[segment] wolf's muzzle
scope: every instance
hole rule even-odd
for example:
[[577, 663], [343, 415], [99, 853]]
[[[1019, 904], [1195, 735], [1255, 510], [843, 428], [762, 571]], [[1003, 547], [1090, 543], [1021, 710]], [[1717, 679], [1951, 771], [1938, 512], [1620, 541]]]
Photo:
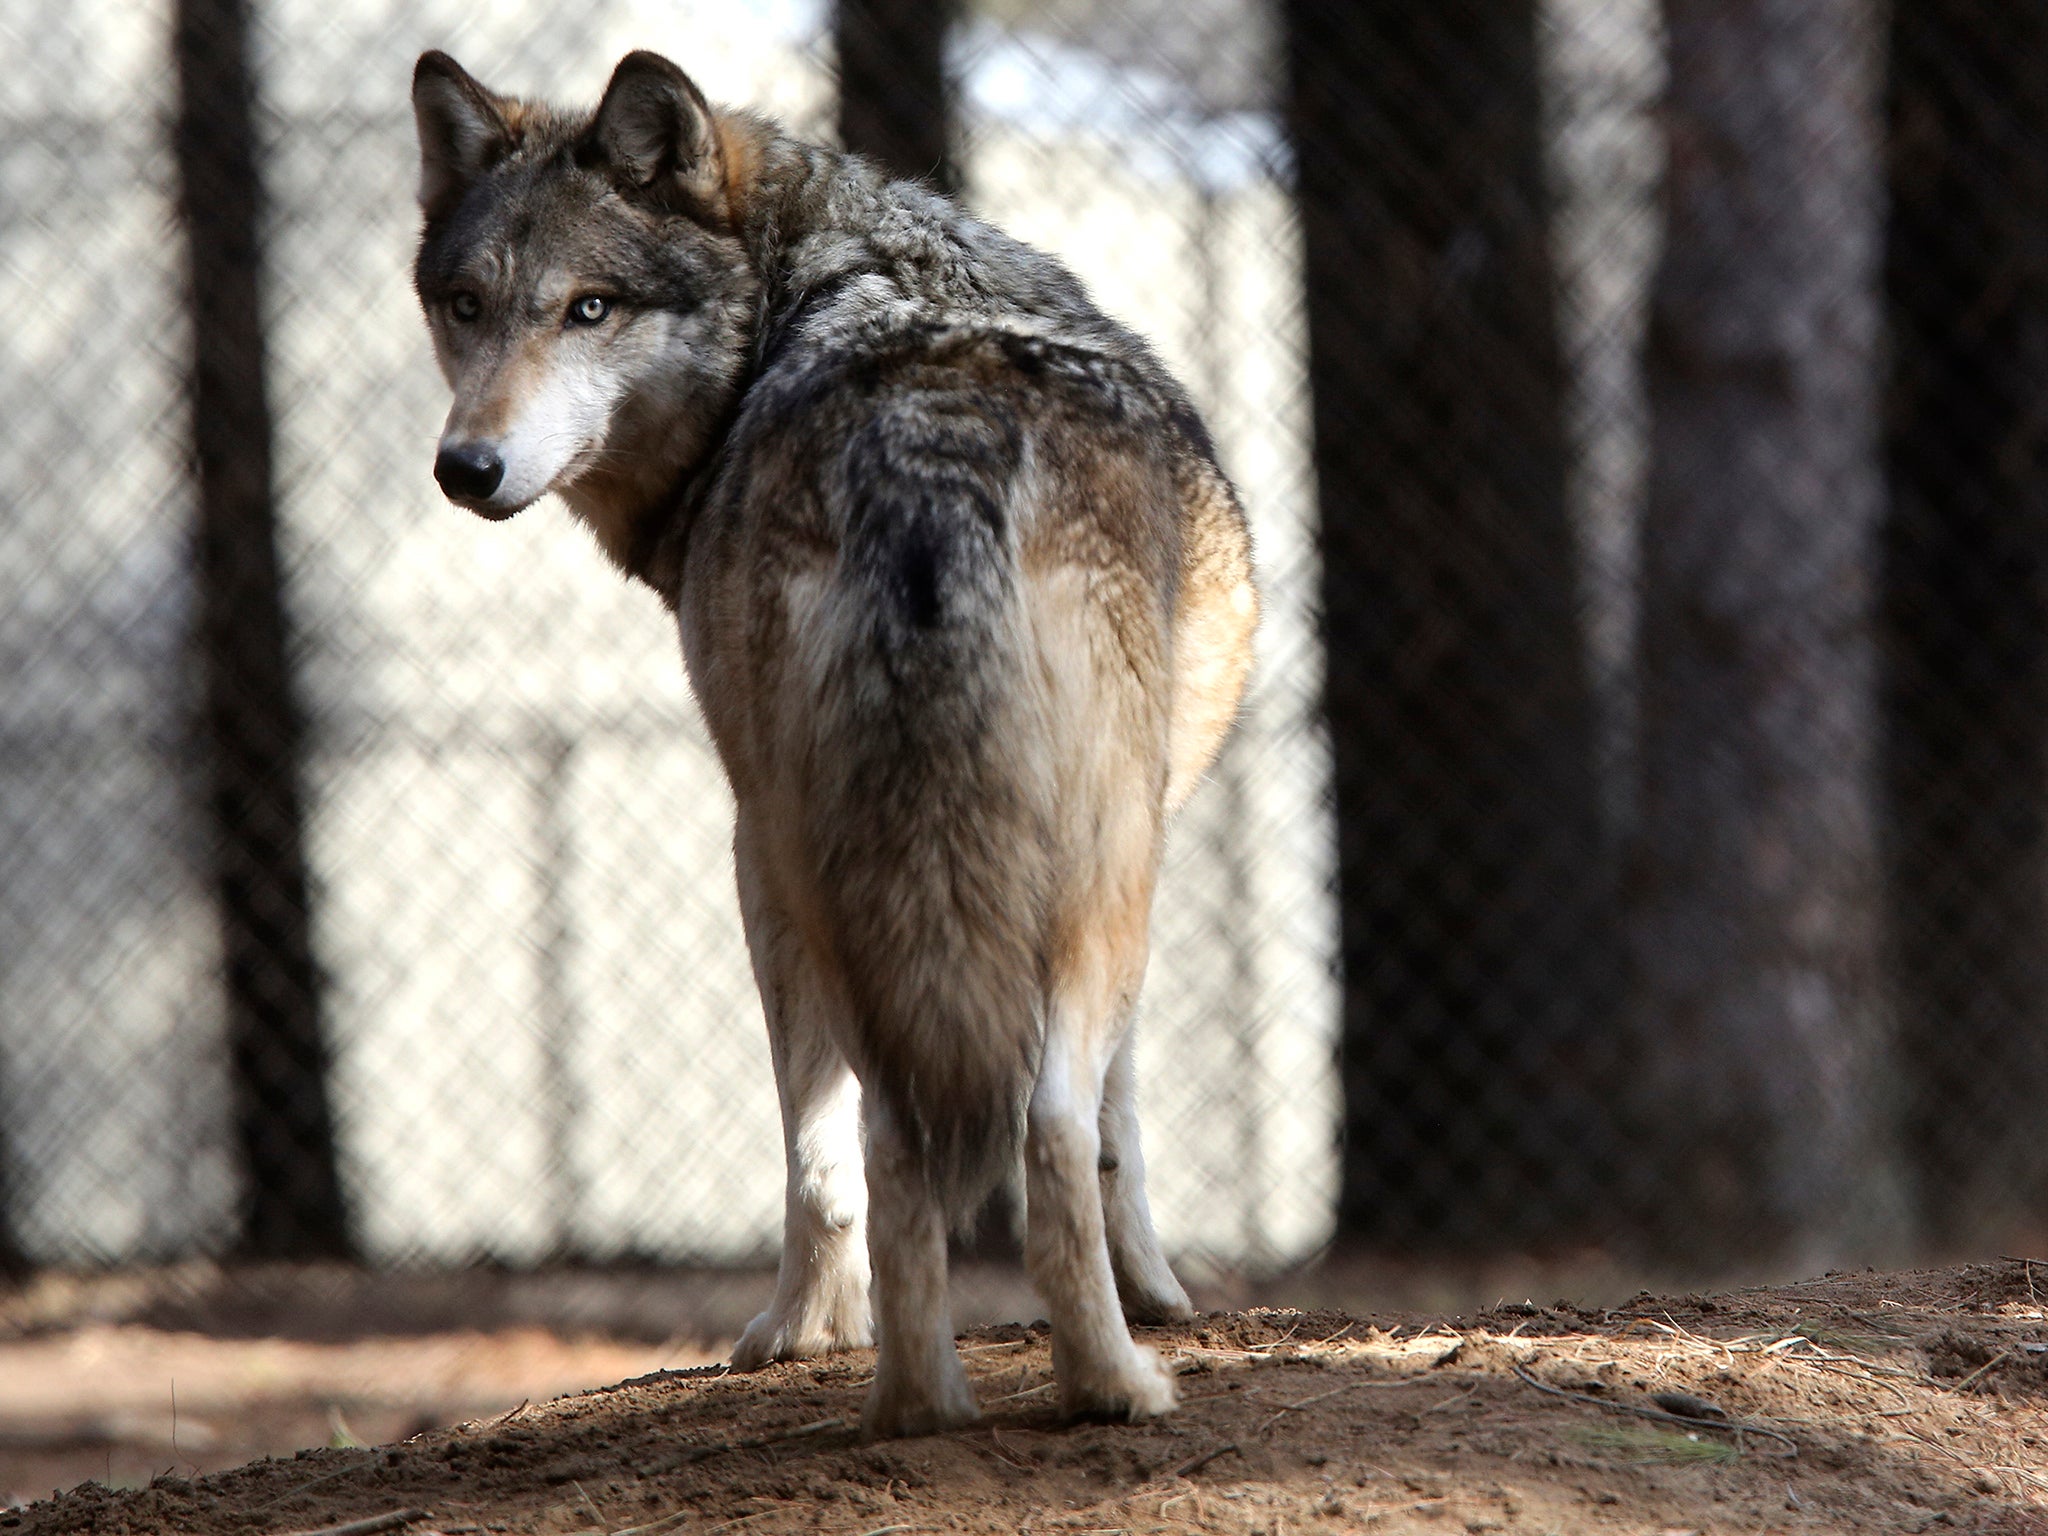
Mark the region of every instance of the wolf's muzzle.
[[474, 503], [488, 500], [504, 479], [504, 462], [494, 447], [484, 444], [472, 443], [441, 447], [435, 462], [434, 473], [436, 481], [450, 498], [465, 503]]

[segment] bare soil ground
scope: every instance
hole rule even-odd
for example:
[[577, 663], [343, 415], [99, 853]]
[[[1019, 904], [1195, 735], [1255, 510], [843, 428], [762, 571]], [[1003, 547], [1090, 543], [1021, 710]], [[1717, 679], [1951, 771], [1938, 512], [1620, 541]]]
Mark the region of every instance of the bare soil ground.
[[[150, 1444], [159, 1475], [128, 1489], [87, 1481], [56, 1497], [0, 1511], [0, 1536], [143, 1532], [564, 1533], [1002, 1533], [1217, 1532], [1238, 1536], [1349, 1532], [1973, 1532], [1985, 1536], [2048, 1536], [2048, 1267], [2014, 1261], [1939, 1270], [1834, 1276], [1802, 1285], [1660, 1299], [1644, 1294], [1611, 1308], [1514, 1302], [1468, 1316], [1251, 1309], [1143, 1333], [1180, 1369], [1183, 1406], [1173, 1418], [1140, 1426], [1060, 1423], [1053, 1412], [1049, 1352], [1042, 1326], [990, 1325], [962, 1339], [987, 1417], [979, 1427], [926, 1439], [863, 1446], [854, 1427], [873, 1357], [862, 1352], [735, 1377], [714, 1364], [645, 1371], [623, 1384], [425, 1429], [437, 1413], [521, 1379], [572, 1379], [690, 1359], [696, 1344], [574, 1343], [532, 1327], [446, 1333], [371, 1344], [245, 1339], [269, 1350], [280, 1403], [307, 1401], [292, 1372], [319, 1374], [321, 1349], [348, 1350], [360, 1391], [318, 1439], [395, 1439], [375, 1448], [341, 1444], [194, 1476], [240, 1442], [198, 1406], [220, 1384], [180, 1386], [179, 1446]], [[73, 1377], [149, 1379], [123, 1352], [174, 1335], [136, 1322], [24, 1329], [0, 1349], [0, 1468], [25, 1472], [20, 1427], [61, 1409], [63, 1393], [20, 1409], [22, 1350], [75, 1350]], [[107, 1418], [91, 1453], [129, 1444]], [[201, 1452], [185, 1442], [188, 1421], [217, 1437]]]

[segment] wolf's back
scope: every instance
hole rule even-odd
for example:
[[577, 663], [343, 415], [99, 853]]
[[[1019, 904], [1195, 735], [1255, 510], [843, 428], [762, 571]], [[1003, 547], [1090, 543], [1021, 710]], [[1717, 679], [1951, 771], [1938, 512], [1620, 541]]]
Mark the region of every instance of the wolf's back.
[[991, 395], [914, 378], [870, 395], [821, 469], [824, 509], [837, 545], [836, 574], [803, 643], [813, 647], [804, 837], [854, 1013], [852, 1047], [866, 1090], [910, 1137], [935, 1191], [955, 1220], [967, 1218], [1015, 1159], [1044, 1034], [1044, 949], [1053, 882], [1054, 741], [1024, 598], [1016, 516], [1029, 472], [1024, 429]]

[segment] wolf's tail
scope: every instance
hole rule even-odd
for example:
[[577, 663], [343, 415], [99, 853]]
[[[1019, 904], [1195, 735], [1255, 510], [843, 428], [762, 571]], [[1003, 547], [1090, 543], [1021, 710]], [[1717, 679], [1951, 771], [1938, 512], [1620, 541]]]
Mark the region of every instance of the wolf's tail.
[[969, 401], [925, 394], [883, 402], [848, 444], [826, 497], [839, 540], [839, 566], [812, 636], [829, 654], [814, 656], [806, 837], [855, 1013], [853, 1051], [866, 1090], [908, 1135], [933, 1192], [956, 1223], [966, 1221], [1016, 1160], [1042, 1051], [1053, 869], [1054, 766], [1037, 651], [1022, 598], [1014, 516], [1023, 450], [1016, 427]]

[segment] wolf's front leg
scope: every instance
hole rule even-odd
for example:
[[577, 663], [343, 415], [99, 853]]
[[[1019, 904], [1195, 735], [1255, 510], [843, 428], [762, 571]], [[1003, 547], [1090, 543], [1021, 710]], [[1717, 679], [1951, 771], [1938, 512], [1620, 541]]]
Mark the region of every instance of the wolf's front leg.
[[1194, 1315], [1190, 1300], [1166, 1261], [1155, 1232], [1147, 1198], [1136, 1102], [1134, 1050], [1135, 1030], [1127, 1027], [1107, 1071], [1100, 1114], [1102, 1203], [1110, 1261], [1124, 1317], [1137, 1324], [1186, 1320]]
[[867, 1252], [864, 1228], [867, 1199], [862, 1167], [860, 1090], [853, 1074], [831, 1037], [827, 1016], [828, 994], [802, 952], [797, 936], [760, 886], [761, 867], [750, 859], [744, 835], [738, 842], [742, 911], [767, 1018], [784, 1131], [787, 1172], [784, 1241], [773, 1301], [746, 1329], [731, 1352], [734, 1369], [751, 1370], [778, 1360], [807, 1358], [871, 1343]]
[[731, 1352], [734, 1369], [751, 1370], [775, 1361], [807, 1358], [871, 1343], [868, 1272], [864, 1227], [866, 1195], [862, 1182], [859, 1088], [843, 1060], [835, 1060], [830, 1071], [781, 1075], [787, 1163], [784, 1238], [775, 1294], [770, 1306], [750, 1323]]
[[947, 1287], [947, 1224], [943, 1208], [930, 1190], [912, 1148], [880, 1105], [871, 1103], [868, 1113], [868, 1173], [871, 1211], [870, 1238], [875, 1280], [878, 1350], [875, 1379], [863, 1411], [862, 1432], [869, 1439], [928, 1434], [974, 1422], [980, 1415], [955, 1345]]

